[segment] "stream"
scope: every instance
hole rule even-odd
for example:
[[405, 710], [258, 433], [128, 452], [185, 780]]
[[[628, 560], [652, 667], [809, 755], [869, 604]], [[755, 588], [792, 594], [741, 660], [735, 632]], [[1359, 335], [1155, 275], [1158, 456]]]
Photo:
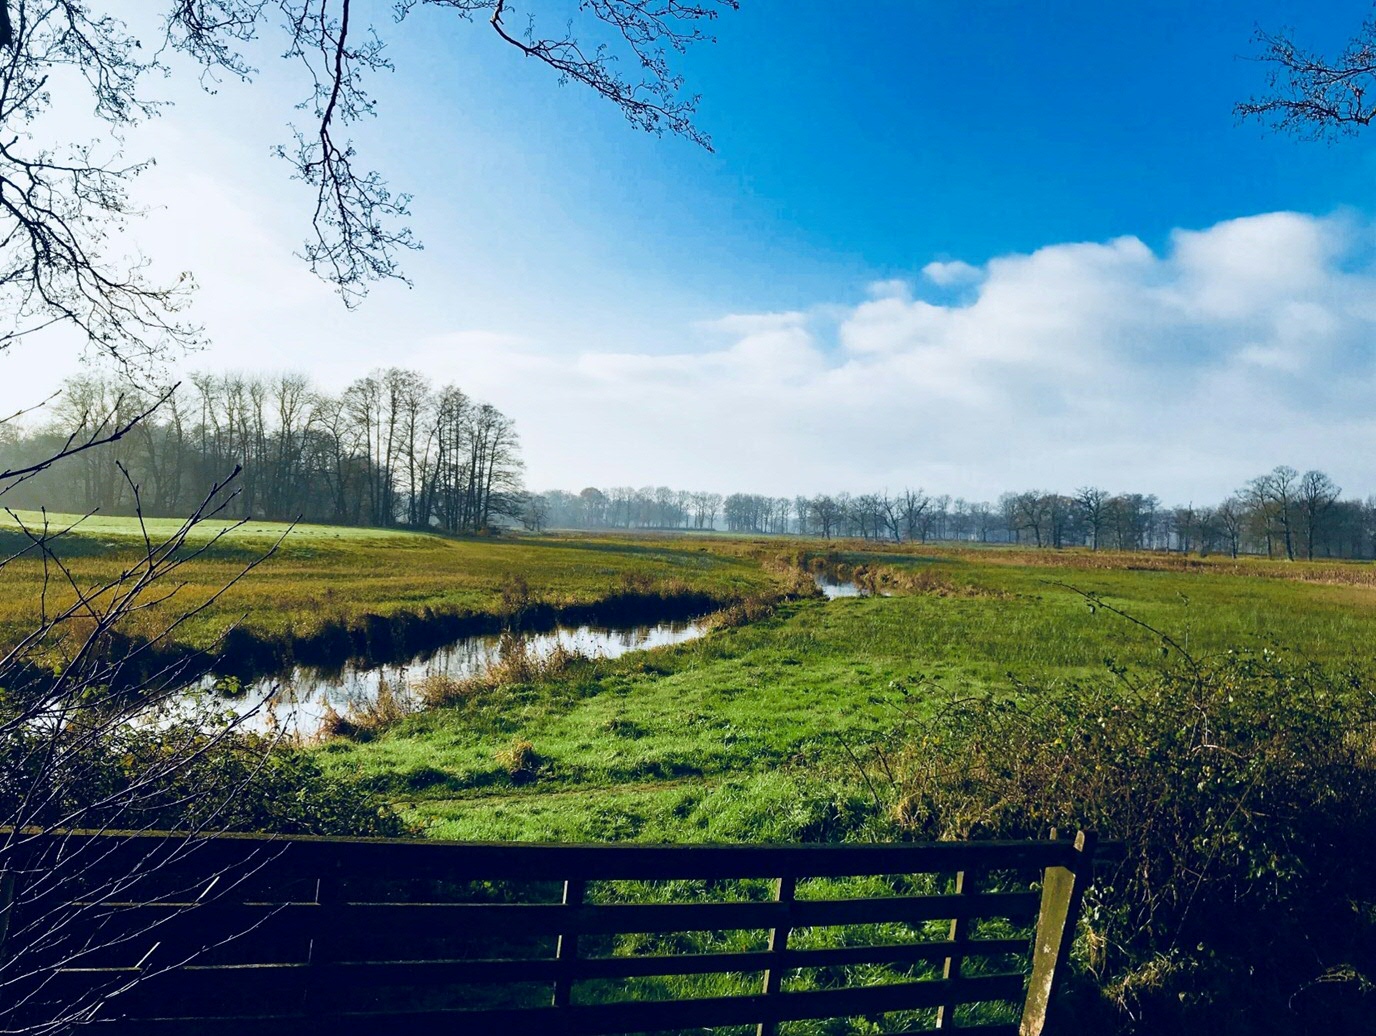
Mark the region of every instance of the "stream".
[[816, 573], [812, 578], [827, 600], [835, 600], [841, 598], [868, 596], [869, 592], [865, 590], [852, 581], [844, 580], [839, 580], [834, 577], [821, 573]]
[[[370, 665], [364, 660], [352, 660], [337, 668], [295, 666], [286, 673], [252, 680], [233, 700], [233, 707], [246, 716], [245, 727], [262, 731], [276, 727], [287, 733], [309, 738], [317, 733], [328, 710], [344, 715], [375, 700], [382, 685], [404, 698], [431, 678], [460, 680], [481, 674], [501, 657], [502, 635], [489, 633], [461, 638], [448, 645], [401, 663]], [[560, 649], [587, 657], [611, 659], [632, 652], [677, 644], [700, 638], [709, 627], [706, 618], [624, 626], [559, 626], [550, 631], [517, 633], [516, 639], [532, 660], [543, 660]], [[828, 600], [869, 594], [853, 582], [816, 573], [814, 581]], [[213, 687], [216, 679], [208, 675], [202, 685], [207, 689]]]
[[[265, 698], [280, 729], [306, 737], [315, 735], [328, 708], [346, 715], [350, 708], [374, 700], [383, 684], [401, 695], [432, 677], [463, 679], [480, 674], [501, 657], [501, 634], [485, 634], [462, 638], [427, 655], [402, 663], [373, 666], [352, 661], [337, 669], [295, 666], [285, 675], [258, 679], [245, 685], [243, 695], [234, 700], [243, 713], [253, 712]], [[706, 620], [666, 622], [626, 627], [561, 626], [547, 632], [516, 634], [531, 659], [545, 659], [560, 648], [591, 658], [615, 658], [627, 653], [681, 643], [701, 637], [707, 630]], [[244, 723], [249, 729], [266, 730], [272, 725], [265, 710], [259, 710]], [[213, 685], [213, 678], [207, 677], [206, 687]]]

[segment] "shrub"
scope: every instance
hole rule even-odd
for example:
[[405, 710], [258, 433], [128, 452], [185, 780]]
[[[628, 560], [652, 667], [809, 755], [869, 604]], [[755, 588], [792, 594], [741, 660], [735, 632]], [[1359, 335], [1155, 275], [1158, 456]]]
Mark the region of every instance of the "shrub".
[[443, 673], [430, 673], [423, 677], [415, 687], [422, 708], [429, 709], [462, 703], [471, 700], [480, 689], [474, 680]]
[[535, 602], [527, 580], [518, 573], [510, 573], [503, 579], [500, 588], [502, 614], [511, 620], [515, 620]]
[[1123, 1032], [1201, 1032], [1221, 1026], [1245, 1032], [1369, 1031], [1371, 1006], [1363, 995], [1376, 968], [1376, 876], [1369, 862], [1376, 845], [1376, 697], [1363, 677], [1271, 655], [1231, 653], [1207, 664], [1189, 657], [1145, 677], [1121, 670], [1102, 682], [1055, 687], [1021, 686], [1012, 696], [968, 698], [903, 729], [903, 746], [884, 760], [901, 794], [896, 810], [900, 823], [923, 838], [1045, 836], [1050, 826], [1089, 828], [1124, 844], [1125, 858], [1099, 877], [1086, 903], [1086, 925], [1078, 960], [1100, 979], [1102, 996]]
[[[78, 816], [86, 828], [195, 831], [263, 831], [290, 834], [405, 835], [402, 822], [349, 782], [326, 776], [313, 757], [297, 748], [251, 732], [223, 733], [185, 720], [160, 725], [110, 727], [99, 740], [90, 739], [88, 730], [74, 726], [62, 734], [61, 766], [45, 768], [45, 757], [34, 749], [44, 745], [42, 732], [10, 732], [0, 743], [0, 807], [12, 815], [26, 806], [32, 826], [62, 828], [67, 817]], [[26, 804], [40, 801], [41, 810]]]
[[709, 629], [729, 629], [742, 627], [769, 617], [774, 611], [776, 602], [772, 598], [760, 596], [751, 596], [713, 613], [705, 620]]
[[327, 741], [333, 738], [344, 738], [360, 741], [368, 741], [384, 730], [418, 711], [425, 703], [425, 696], [405, 682], [394, 687], [384, 674], [379, 676], [376, 693], [351, 698], [342, 714], [327, 700], [322, 699], [323, 707], [319, 723], [314, 735], [315, 741]]

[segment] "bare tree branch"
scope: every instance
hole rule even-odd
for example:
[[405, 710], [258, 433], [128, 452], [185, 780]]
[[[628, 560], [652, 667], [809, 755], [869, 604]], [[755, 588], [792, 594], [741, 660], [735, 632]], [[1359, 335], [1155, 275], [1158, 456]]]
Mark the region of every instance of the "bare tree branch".
[[[377, 279], [405, 279], [397, 257], [421, 246], [408, 225], [410, 196], [394, 191], [378, 171], [364, 167], [348, 134], [355, 124], [378, 113], [367, 83], [369, 75], [392, 71], [382, 39], [372, 26], [359, 24], [354, 0], [169, 0], [160, 47], [150, 55], [115, 15], [94, 13], [86, 0], [4, 0], [0, 25], [0, 313], [0, 347], [55, 325], [73, 326], [109, 356], [126, 363], [200, 341], [200, 329], [178, 317], [195, 285], [188, 273], [161, 283], [150, 279], [146, 260], [120, 258], [112, 244], [140, 212], [128, 200], [128, 185], [149, 163], [121, 158], [122, 132], [162, 109], [142, 87], [149, 73], [175, 74], [165, 57], [179, 51], [199, 66], [201, 84], [212, 91], [222, 75], [250, 81], [257, 72], [246, 51], [278, 27], [286, 40], [280, 52], [302, 69], [308, 88], [298, 106], [313, 120], [275, 150], [315, 193], [309, 236], [301, 253], [313, 271], [334, 285], [347, 305], [355, 305]], [[739, 0], [585, 0], [564, 5], [569, 26], [561, 34], [537, 35], [533, 16], [523, 35], [507, 29], [508, 0], [399, 0], [393, 11], [399, 20], [418, 7], [442, 8], [468, 20], [482, 13], [502, 40], [554, 70], [561, 82], [580, 82], [617, 106], [634, 126], [658, 134], [667, 131], [710, 149], [710, 139], [694, 125], [697, 97], [682, 95], [683, 79], [671, 67], [670, 56], [711, 38], [700, 28]], [[95, 112], [110, 130], [102, 139], [83, 144], [42, 143], [54, 101], [49, 81], [75, 73], [85, 83]], [[618, 71], [622, 60], [637, 71], [629, 76]]]
[[1277, 128], [1308, 139], [1329, 139], [1338, 135], [1354, 133], [1370, 124], [1376, 113], [1376, 97], [1372, 96], [1376, 80], [1376, 18], [1369, 18], [1336, 59], [1315, 54], [1298, 47], [1288, 30], [1272, 33], [1258, 30], [1254, 41], [1262, 48], [1257, 60], [1270, 65], [1267, 92], [1235, 106], [1235, 112], [1242, 118], [1259, 118]]
[[91, 427], [84, 422], [80, 429], [72, 432], [60, 449], [41, 460], [27, 465], [0, 471], [0, 493], [49, 468], [59, 461], [97, 447], [119, 441], [137, 426], [148, 418], [175, 393], [177, 385], [172, 385], [151, 404], [132, 415], [122, 415], [120, 411], [125, 397], [120, 397], [114, 408]]

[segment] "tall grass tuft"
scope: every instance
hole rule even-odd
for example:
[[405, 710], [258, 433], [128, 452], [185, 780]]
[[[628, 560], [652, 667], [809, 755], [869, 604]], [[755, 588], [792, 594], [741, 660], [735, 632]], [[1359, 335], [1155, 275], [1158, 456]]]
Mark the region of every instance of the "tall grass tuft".
[[706, 620], [706, 624], [709, 629], [726, 629], [742, 627], [766, 618], [774, 612], [777, 602], [774, 597], [757, 596], [753, 595], [712, 613]]
[[499, 766], [506, 771], [510, 779], [515, 783], [525, 783], [535, 779], [542, 761], [529, 740], [518, 738], [496, 754], [495, 759]]
[[325, 700], [316, 738], [322, 740], [340, 737], [355, 740], [368, 740], [384, 729], [417, 712], [422, 701], [409, 685], [394, 686], [384, 675], [380, 675], [376, 694], [349, 701], [343, 714]]
[[499, 638], [497, 658], [479, 673], [464, 677], [453, 677], [439, 674], [428, 676], [415, 687], [420, 707], [433, 708], [466, 704], [486, 693], [507, 685], [526, 684], [552, 679], [566, 672], [576, 664], [588, 661], [586, 655], [557, 643], [549, 652], [542, 654], [532, 650], [523, 636], [505, 630]]

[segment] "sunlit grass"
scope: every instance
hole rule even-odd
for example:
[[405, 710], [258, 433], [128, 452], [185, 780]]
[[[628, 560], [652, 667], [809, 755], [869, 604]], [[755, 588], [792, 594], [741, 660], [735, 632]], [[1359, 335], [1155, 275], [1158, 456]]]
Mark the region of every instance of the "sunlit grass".
[[[211, 642], [232, 622], [263, 638], [309, 636], [327, 623], [348, 624], [366, 613], [501, 611], [503, 588], [522, 580], [536, 599], [555, 604], [595, 602], [628, 587], [675, 587], [698, 591], [726, 600], [766, 590], [777, 582], [743, 551], [705, 552], [692, 542], [502, 537], [457, 538], [426, 533], [313, 526], [289, 527], [280, 523], [206, 523], [190, 540], [205, 551], [179, 571], [175, 596], [142, 614], [127, 632], [153, 634], [171, 617], [209, 599], [276, 546], [275, 552], [176, 634], [179, 640], [199, 647]], [[135, 518], [88, 518], [52, 545], [84, 592], [136, 568], [145, 547]], [[29, 630], [47, 581], [47, 603], [50, 609], [74, 599], [64, 574], [30, 550], [0, 568], [0, 643]], [[8, 515], [0, 519], [0, 554], [7, 556], [23, 550], [29, 543]], [[169, 536], [180, 523], [161, 518], [148, 521], [151, 537]], [[61, 529], [77, 520], [77, 516], [48, 515], [50, 528]], [[20, 520], [38, 529], [39, 515], [21, 512]]]
[[[1081, 590], [1159, 630], [1200, 656], [1232, 649], [1271, 647], [1326, 662], [1366, 656], [1376, 638], [1376, 597], [1355, 581], [1339, 584], [1292, 578], [1304, 571], [1279, 563], [1211, 568], [1144, 570], [1094, 565], [1015, 564], [991, 551], [936, 557], [921, 564], [941, 569], [957, 593], [896, 592], [895, 596], [792, 602], [761, 622], [711, 633], [703, 640], [609, 662], [584, 662], [548, 681], [501, 686], [461, 707], [414, 716], [367, 745], [337, 742], [324, 748], [331, 765], [361, 776], [406, 810], [413, 823], [441, 837], [698, 841], [840, 837], [867, 824], [867, 803], [884, 790], [865, 787], [860, 768], [905, 712], [928, 709], [964, 694], [1006, 691], [1019, 681], [1049, 688], [1072, 679], [1114, 679], [1108, 666], [1150, 667], [1161, 660], [1162, 641], [1152, 632], [1084, 598]], [[531, 745], [539, 760], [533, 779], [516, 785], [505, 775], [497, 756], [516, 739]], [[854, 563], [874, 565], [882, 559], [855, 553]]]
[[[1111, 679], [1105, 664], [1152, 665], [1160, 658], [1161, 642], [1150, 632], [1082, 597], [1090, 593], [1200, 654], [1268, 646], [1318, 660], [1364, 659], [1376, 641], [1376, 565], [962, 546], [896, 545], [709, 536], [631, 535], [459, 538], [411, 532], [303, 526], [291, 531], [274, 554], [179, 635], [202, 644], [235, 619], [262, 636], [304, 635], [328, 622], [399, 611], [499, 611], [510, 583], [523, 580], [532, 597], [556, 603], [595, 601], [629, 586], [683, 586], [725, 599], [783, 587], [789, 566], [820, 561], [866, 578], [894, 596], [787, 603], [765, 619], [711, 632], [704, 640], [612, 661], [583, 661], [535, 683], [500, 684], [457, 705], [411, 716], [366, 744], [335, 742], [322, 751], [331, 766], [359, 775], [431, 833], [464, 838], [636, 838], [674, 841], [840, 836], [874, 794], [859, 781], [857, 759], [894, 727], [896, 711], [929, 708], [955, 695], [1082, 678]], [[212, 594], [282, 536], [282, 524], [253, 523], [231, 531], [181, 571], [186, 585], [147, 624]], [[61, 543], [78, 581], [97, 583], [136, 563], [143, 539], [134, 520], [95, 517]], [[40, 561], [25, 555], [0, 571], [0, 631], [11, 636], [31, 623], [43, 576]], [[517, 744], [529, 743], [532, 763], [514, 777], [502, 759]], [[11, 521], [0, 534], [11, 551], [22, 542]], [[149, 533], [166, 535], [177, 523], [156, 519]]]

